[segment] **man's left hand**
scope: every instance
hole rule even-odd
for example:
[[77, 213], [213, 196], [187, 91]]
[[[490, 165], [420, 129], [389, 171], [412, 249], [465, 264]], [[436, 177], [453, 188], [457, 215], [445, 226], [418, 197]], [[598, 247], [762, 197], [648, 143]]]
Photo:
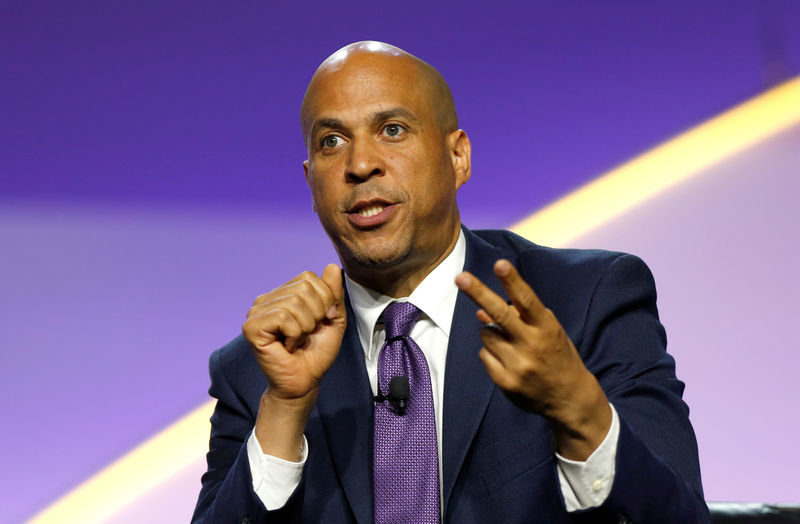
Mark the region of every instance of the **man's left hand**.
[[483, 344], [479, 355], [490, 377], [518, 407], [543, 416], [549, 421], [555, 437], [557, 449], [562, 456], [575, 460], [586, 460], [602, 441], [610, 428], [612, 415], [606, 396], [596, 379], [585, 366], [572, 342], [553, 313], [543, 305], [536, 294], [507, 260], [500, 259], [495, 263], [494, 271], [510, 299], [510, 305], [469, 272], [463, 272], [456, 279], [457, 286], [479, 306], [477, 317], [485, 325], [480, 334]]

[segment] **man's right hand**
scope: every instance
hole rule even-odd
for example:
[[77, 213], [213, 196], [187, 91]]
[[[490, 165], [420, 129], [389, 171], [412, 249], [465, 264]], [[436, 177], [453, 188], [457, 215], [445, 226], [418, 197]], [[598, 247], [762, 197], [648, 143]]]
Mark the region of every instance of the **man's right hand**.
[[341, 268], [330, 263], [319, 277], [309, 270], [270, 292], [257, 297], [242, 328], [243, 334], [251, 345], [259, 365], [268, 380], [268, 388], [262, 397], [256, 424], [256, 435], [264, 453], [296, 461], [298, 446], [308, 415], [316, 400], [319, 383], [337, 356], [346, 326], [346, 312]]

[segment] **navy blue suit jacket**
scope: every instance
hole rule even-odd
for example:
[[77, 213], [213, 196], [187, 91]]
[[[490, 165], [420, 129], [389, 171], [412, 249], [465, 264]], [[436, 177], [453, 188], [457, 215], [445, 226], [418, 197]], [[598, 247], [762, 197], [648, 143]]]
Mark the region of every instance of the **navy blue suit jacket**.
[[[560, 250], [541, 247], [506, 231], [470, 231], [465, 228], [467, 247], [465, 267], [502, 296], [506, 296], [491, 268], [499, 257], [512, 261], [546, 306], [553, 311], [618, 412], [621, 424], [616, 461], [616, 476], [609, 497], [601, 507], [567, 514], [559, 486], [551, 434], [544, 419], [516, 408], [491, 381], [477, 355], [481, 345], [475, 305], [462, 293], [457, 300], [446, 359], [443, 411], [443, 513], [446, 522], [464, 523], [475, 522], [598, 522], [693, 523], [710, 521], [702, 493], [695, 437], [688, 418], [688, 408], [682, 400], [683, 383], [676, 378], [673, 359], [665, 352], [666, 336], [657, 316], [655, 284], [646, 265], [632, 255], [592, 250]], [[263, 507], [252, 488], [245, 442], [254, 426], [259, 400], [267, 385], [247, 342], [240, 336], [210, 357], [211, 395], [219, 399], [213, 415], [208, 466], [193, 521], [212, 523], [255, 522], [373, 522], [371, 474], [373, 401], [355, 321], [348, 302], [348, 325], [338, 357], [321, 382], [318, 401], [304, 430], [310, 448], [302, 480], [284, 508], [269, 512]]]

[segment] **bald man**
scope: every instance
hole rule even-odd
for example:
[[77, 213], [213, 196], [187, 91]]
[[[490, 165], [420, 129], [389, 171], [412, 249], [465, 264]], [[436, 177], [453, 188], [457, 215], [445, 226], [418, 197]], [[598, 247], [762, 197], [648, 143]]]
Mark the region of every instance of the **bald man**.
[[[208, 465], [193, 522], [705, 522], [710, 520], [703, 500], [695, 439], [657, 314], [653, 279], [641, 260], [621, 253], [546, 249], [505, 231], [469, 231], [461, 223], [455, 195], [471, 174], [469, 137], [459, 127], [452, 96], [444, 79], [432, 66], [393, 46], [377, 42], [357, 42], [339, 50], [321, 64], [310, 82], [300, 111], [308, 158], [303, 164], [315, 212], [337, 251], [341, 267], [331, 264], [318, 276], [309, 270], [255, 300], [239, 337], [210, 357], [211, 395], [219, 399], [213, 416]], [[414, 369], [423, 368], [424, 382], [401, 375], [410, 391], [395, 393], [381, 372], [392, 351], [407, 351]], [[397, 301], [415, 316], [407, 334], [386, 336], [395, 329], [388, 315]], [[386, 417], [406, 428], [407, 433], [386, 433]], [[276, 255], [292, 246], [274, 246]]]

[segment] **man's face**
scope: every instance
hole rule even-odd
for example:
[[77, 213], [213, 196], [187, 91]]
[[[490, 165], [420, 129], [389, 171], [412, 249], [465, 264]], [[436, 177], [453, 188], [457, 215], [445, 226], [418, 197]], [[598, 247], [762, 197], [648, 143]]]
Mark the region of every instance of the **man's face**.
[[418, 65], [404, 57], [362, 54], [350, 58], [342, 65], [317, 74], [307, 95], [304, 116], [304, 130], [309, 156], [304, 166], [315, 209], [325, 230], [332, 240], [346, 270], [351, 273], [379, 268], [400, 268], [400, 274], [429, 270], [442, 259], [458, 235], [459, 222], [456, 200], [456, 190], [469, 176], [469, 142], [462, 131], [444, 133], [438, 120], [433, 91], [423, 79]]

